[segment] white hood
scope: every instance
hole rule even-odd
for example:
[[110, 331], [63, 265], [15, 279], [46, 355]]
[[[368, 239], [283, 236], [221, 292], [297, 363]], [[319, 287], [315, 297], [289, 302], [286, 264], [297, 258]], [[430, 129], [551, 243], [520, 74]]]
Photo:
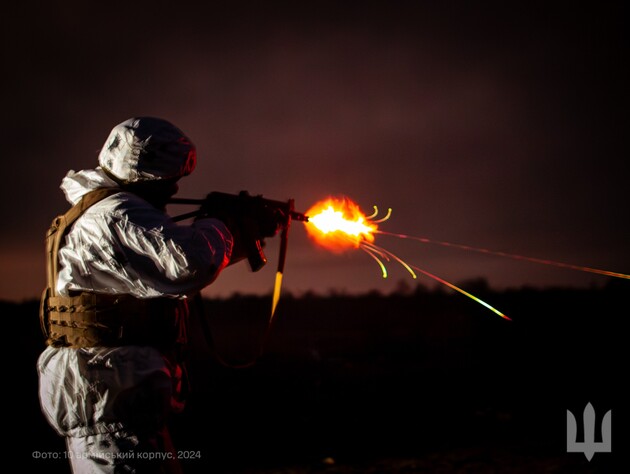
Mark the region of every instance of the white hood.
[[107, 176], [100, 166], [95, 169], [83, 170], [76, 172], [71, 169], [63, 179], [60, 188], [64, 193], [67, 200], [73, 205], [77, 203], [86, 193], [98, 188], [106, 188], [115, 187], [119, 186], [116, 182]]

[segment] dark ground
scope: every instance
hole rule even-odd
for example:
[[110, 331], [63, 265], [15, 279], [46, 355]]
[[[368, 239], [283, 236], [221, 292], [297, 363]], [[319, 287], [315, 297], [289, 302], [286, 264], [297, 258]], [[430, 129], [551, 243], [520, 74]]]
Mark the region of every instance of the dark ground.
[[[481, 281], [471, 283], [467, 289], [507, 313], [514, 321], [505, 321], [465, 297], [450, 292], [419, 290], [404, 294], [282, 298], [263, 354], [250, 368], [232, 369], [218, 365], [211, 356], [198, 320], [193, 318], [190, 372], [192, 389], [186, 411], [173, 420], [173, 434], [178, 450], [192, 458], [183, 462], [187, 473], [536, 473], [619, 473], [628, 449], [623, 437], [628, 418], [623, 382], [627, 379], [627, 331], [629, 283], [611, 280], [605, 287], [588, 290], [563, 289], [491, 291]], [[63, 443], [44, 422], [38, 407], [35, 361], [43, 346], [38, 330], [36, 301], [21, 304], [1, 303], [4, 316], [20, 321], [15, 363], [8, 382], [18, 390], [9, 393], [8, 411], [26, 419], [18, 424], [16, 454], [33, 472], [69, 473], [65, 459], [35, 459], [34, 452], [63, 454]], [[230, 364], [245, 363], [257, 354], [270, 306], [269, 298], [236, 296], [227, 300], [205, 300], [217, 352]], [[575, 413], [581, 427], [581, 413], [589, 400], [597, 411], [596, 430], [604, 413], [612, 408], [612, 453], [596, 453], [589, 463], [581, 453], [566, 453], [566, 409]]]

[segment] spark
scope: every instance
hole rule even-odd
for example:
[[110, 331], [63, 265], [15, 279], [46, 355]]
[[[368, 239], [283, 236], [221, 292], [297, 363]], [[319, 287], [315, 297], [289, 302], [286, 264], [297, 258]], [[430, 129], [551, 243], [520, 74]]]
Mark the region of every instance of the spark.
[[380, 268], [384, 279], [388, 277], [388, 273], [386, 267], [381, 258], [388, 260], [387, 256], [383, 256], [379, 253], [364, 245], [363, 244], [360, 248], [372, 258], [376, 261]]
[[[389, 219], [392, 213], [392, 209], [390, 208], [389, 207], [387, 214], [382, 218], [378, 220], [373, 220], [370, 222], [375, 223], [381, 223]], [[373, 217], [377, 217], [375, 216], [379, 213], [377, 212]], [[374, 207], [376, 209], [377, 209], [375, 205]]]
[[561, 262], [552, 260], [526, 256], [522, 255], [514, 254], [461, 244], [434, 240], [422, 237], [417, 237], [404, 234], [400, 234], [377, 230], [376, 232], [382, 235], [388, 235], [403, 239], [415, 240], [420, 242], [465, 250], [524, 261], [548, 265], [569, 269], [625, 279], [630, 279], [630, 275], [611, 271]]
[[378, 214], [379, 213], [378, 208], [375, 204], [373, 207], [374, 211], [370, 216], [366, 216], [366, 219], [370, 220], [376, 217]]
[[500, 311], [484, 301], [468, 292], [445, 280], [431, 273], [416, 266], [412, 265], [412, 268], [431, 278], [464, 295], [468, 297], [492, 311], [501, 317], [507, 320], [512, 320], [510, 318]]
[[[487, 308], [506, 320], [512, 320], [503, 313], [486, 302], [457, 286], [432, 273], [429, 272], [415, 265], [409, 265], [392, 252], [374, 244], [365, 244], [360, 246], [365, 250], [365, 247], [376, 252], [380, 255], [390, 256], [399, 263], [416, 279], [417, 277], [413, 270], [416, 270], [424, 275], [433, 279], [458, 292], [468, 297]], [[377, 260], [383, 270], [383, 277], [386, 278], [387, 276], [386, 270], [382, 262], [369, 252], [366, 250], [367, 253]]]
[[395, 260], [408, 271], [413, 278], [417, 280], [417, 276], [412, 269], [410, 265], [393, 253], [381, 247], [371, 243], [364, 243], [361, 247], [367, 247], [375, 250], [384, 255], [389, 256]]

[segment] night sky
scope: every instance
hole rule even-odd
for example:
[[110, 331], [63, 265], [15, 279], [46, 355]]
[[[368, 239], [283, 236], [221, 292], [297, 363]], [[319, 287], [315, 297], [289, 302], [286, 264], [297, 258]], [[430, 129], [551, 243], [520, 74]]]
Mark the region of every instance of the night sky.
[[[373, 205], [394, 210], [383, 230], [630, 273], [628, 205], [628, 99], [628, 12], [621, 2], [389, 2], [269, 2], [205, 2], [153, 2], [59, 2], [34, 9], [13, 3], [3, 14], [3, 75], [2, 154], [5, 182], [1, 192], [2, 213], [0, 299], [17, 300], [38, 297], [45, 283], [43, 239], [51, 219], [68, 208], [58, 184], [69, 169], [95, 168], [98, 153], [113, 125], [133, 116], [152, 115], [168, 119], [186, 132], [197, 146], [199, 161], [194, 174], [181, 181], [179, 197], [201, 197], [213, 190], [229, 192], [244, 190], [280, 201], [293, 197], [300, 212], [327, 196], [348, 195], [370, 214]], [[412, 263], [455, 283], [482, 276], [494, 287], [607, 284], [607, 277], [379, 236], [377, 242]], [[376, 263], [362, 251], [334, 254], [313, 245], [297, 221], [292, 227], [283, 289], [296, 293], [391, 291], [402, 283], [435, 285], [421, 275], [416, 283], [399, 265], [389, 262], [390, 277], [384, 281]], [[268, 265], [260, 273], [250, 273], [244, 263], [230, 268], [203, 294], [212, 296], [271, 291], [279, 238], [267, 241]]]

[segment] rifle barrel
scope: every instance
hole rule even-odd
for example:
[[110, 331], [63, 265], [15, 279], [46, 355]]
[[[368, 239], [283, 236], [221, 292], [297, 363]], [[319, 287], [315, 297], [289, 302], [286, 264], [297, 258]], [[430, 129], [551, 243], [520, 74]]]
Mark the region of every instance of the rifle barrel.
[[183, 204], [198, 205], [202, 205], [205, 201], [202, 199], [180, 198], [170, 198], [168, 202], [172, 204]]

